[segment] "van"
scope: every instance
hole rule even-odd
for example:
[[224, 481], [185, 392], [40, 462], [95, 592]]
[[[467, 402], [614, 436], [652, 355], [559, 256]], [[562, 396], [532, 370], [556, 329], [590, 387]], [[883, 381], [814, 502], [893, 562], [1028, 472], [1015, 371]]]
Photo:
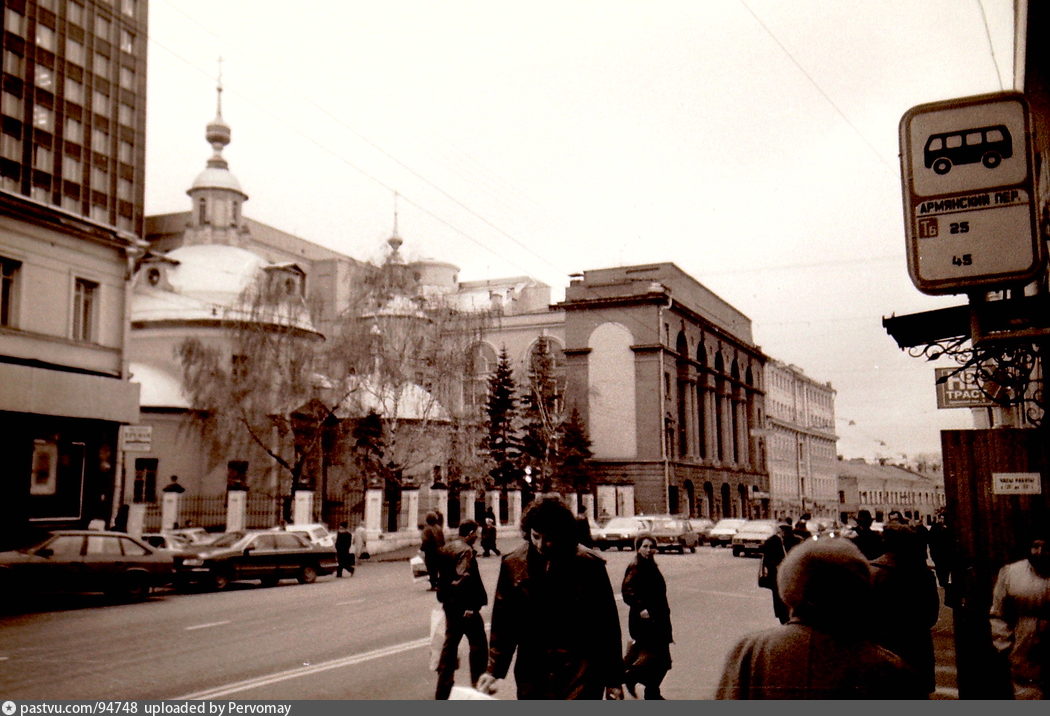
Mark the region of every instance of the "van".
[[1009, 131], [1005, 125], [993, 125], [950, 132], [932, 134], [927, 140], [924, 149], [924, 163], [926, 168], [930, 168], [939, 175], [947, 174], [954, 165], [969, 164], [980, 162], [988, 169], [995, 169], [1003, 159], [1012, 157], [1012, 139]]

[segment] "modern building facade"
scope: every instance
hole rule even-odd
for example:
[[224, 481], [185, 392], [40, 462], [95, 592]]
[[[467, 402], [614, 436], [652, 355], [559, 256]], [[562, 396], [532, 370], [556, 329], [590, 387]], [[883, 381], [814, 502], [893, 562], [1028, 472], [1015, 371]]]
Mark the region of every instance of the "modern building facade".
[[109, 522], [115, 511], [119, 427], [138, 421], [138, 386], [130, 384], [125, 350], [128, 331], [128, 279], [141, 246], [145, 117], [146, 2], [8, 0], [3, 7], [3, 60], [0, 147], [0, 440], [9, 464], [0, 483], [0, 541], [9, 545], [49, 529]]
[[800, 367], [769, 359], [765, 367], [768, 460], [770, 479], [770, 497], [773, 517], [796, 517], [808, 511], [815, 517], [836, 517], [838, 510], [836, 435], [834, 431], [834, 401], [836, 392], [830, 383], [820, 383], [805, 375]]

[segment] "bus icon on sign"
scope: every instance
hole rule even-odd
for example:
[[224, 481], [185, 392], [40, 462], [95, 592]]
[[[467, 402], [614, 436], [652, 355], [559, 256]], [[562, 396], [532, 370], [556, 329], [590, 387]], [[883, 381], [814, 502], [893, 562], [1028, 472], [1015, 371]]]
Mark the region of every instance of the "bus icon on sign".
[[969, 164], [980, 162], [988, 169], [995, 169], [1004, 158], [1009, 158], [1013, 155], [1011, 134], [1005, 125], [992, 125], [983, 127], [933, 134], [928, 138], [924, 148], [924, 163], [926, 168], [931, 168], [938, 175], [947, 174], [954, 165]]

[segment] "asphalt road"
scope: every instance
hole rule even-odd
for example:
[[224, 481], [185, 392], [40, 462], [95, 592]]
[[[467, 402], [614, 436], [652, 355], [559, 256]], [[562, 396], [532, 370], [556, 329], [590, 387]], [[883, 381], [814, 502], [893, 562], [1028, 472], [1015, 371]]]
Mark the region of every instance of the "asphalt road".
[[[0, 616], [0, 698], [7, 699], [431, 699], [436, 676], [427, 669], [429, 618], [436, 601], [423, 582], [413, 582], [406, 562], [363, 563], [353, 578], [323, 577], [310, 586], [287, 580], [272, 589], [245, 582], [220, 593], [160, 593], [141, 604], [112, 605], [94, 597], [35, 602], [17, 613]], [[711, 699], [727, 652], [742, 634], [776, 625], [768, 591], [756, 587], [757, 559], [734, 558], [728, 550], [703, 547], [695, 554], [668, 554], [657, 557], [668, 586], [676, 643], [671, 647], [674, 666], [663, 684], [667, 699]], [[604, 552], [616, 594], [633, 552]], [[499, 558], [479, 559], [490, 598], [494, 591]], [[502, 683], [498, 698], [514, 699], [513, 677]], [[465, 641], [457, 684], [468, 684]], [[621, 602], [621, 621], [626, 639], [626, 608]]]

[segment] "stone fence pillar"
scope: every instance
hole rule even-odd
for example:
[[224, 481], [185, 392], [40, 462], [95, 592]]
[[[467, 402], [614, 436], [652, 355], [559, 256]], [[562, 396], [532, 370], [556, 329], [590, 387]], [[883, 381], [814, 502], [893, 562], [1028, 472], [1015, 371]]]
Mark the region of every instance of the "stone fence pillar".
[[226, 531], [237, 531], [245, 529], [246, 524], [247, 502], [247, 492], [243, 490], [227, 490], [226, 519]]

